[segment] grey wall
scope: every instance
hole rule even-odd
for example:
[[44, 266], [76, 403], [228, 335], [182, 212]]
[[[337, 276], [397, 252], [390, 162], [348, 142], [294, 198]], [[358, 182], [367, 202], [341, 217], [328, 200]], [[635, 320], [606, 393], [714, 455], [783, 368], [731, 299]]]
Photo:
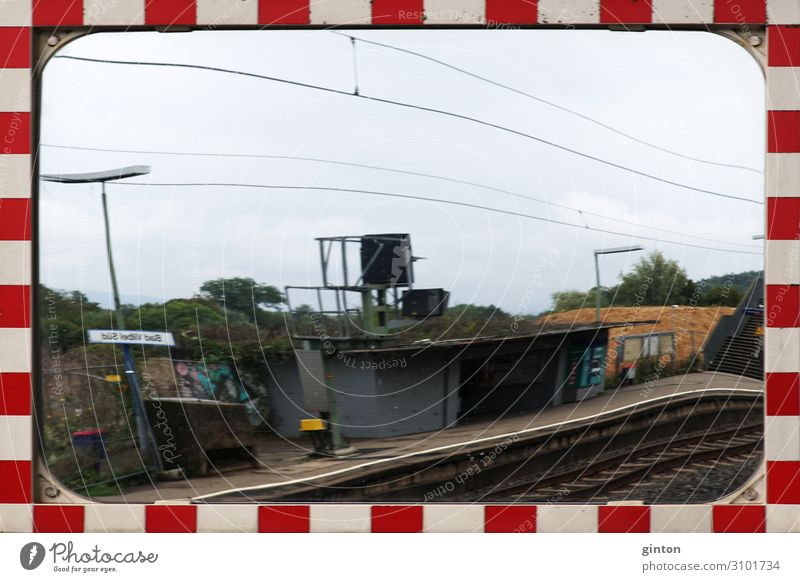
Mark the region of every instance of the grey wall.
[[[336, 389], [340, 425], [346, 438], [369, 438], [425, 432], [443, 428], [446, 424], [454, 422], [459, 409], [458, 384], [458, 362], [441, 367], [442, 352], [428, 352], [413, 358], [408, 356], [392, 357], [387, 359], [371, 357], [330, 360], [333, 384]], [[289, 437], [298, 437], [300, 419], [315, 416], [304, 409], [302, 389], [294, 360], [271, 366], [272, 376], [266, 382], [272, 410], [271, 427], [280, 434]], [[382, 362], [404, 362], [405, 366], [398, 365], [380, 368]]]
[[299, 425], [301, 418], [309, 418], [310, 415], [303, 413], [303, 394], [295, 360], [293, 359], [289, 361], [270, 365], [271, 375], [265, 379], [270, 406], [269, 424], [271, 429], [281, 435], [289, 437], [300, 436]]
[[435, 352], [430, 351], [399, 357], [407, 366], [378, 371], [376, 375], [376, 403], [379, 416], [382, 422], [381, 433], [387, 435], [398, 435], [439, 430], [454, 422], [459, 408], [457, 384], [458, 383], [457, 362], [448, 364], [441, 351]]

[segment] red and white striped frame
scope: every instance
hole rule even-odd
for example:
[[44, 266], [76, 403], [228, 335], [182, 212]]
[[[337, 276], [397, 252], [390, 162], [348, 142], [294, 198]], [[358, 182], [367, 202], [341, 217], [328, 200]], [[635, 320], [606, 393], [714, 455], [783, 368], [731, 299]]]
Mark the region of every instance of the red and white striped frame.
[[[0, 532], [198, 532], [202, 531], [277, 532], [800, 532], [800, 0], [0, 0], [0, 303]], [[31, 120], [32, 37], [35, 30], [79, 30], [133, 27], [139, 28], [177, 26], [195, 28], [365, 25], [426, 26], [560, 25], [579, 28], [623, 25], [746, 30], [766, 26], [768, 135], [766, 186], [767, 209], [765, 281], [767, 285], [766, 372], [766, 486], [753, 503], [676, 506], [609, 505], [605, 506], [545, 505], [172, 505], [46, 504], [35, 498], [33, 481], [35, 453], [32, 415], [31, 206], [31, 174], [34, 143]]]

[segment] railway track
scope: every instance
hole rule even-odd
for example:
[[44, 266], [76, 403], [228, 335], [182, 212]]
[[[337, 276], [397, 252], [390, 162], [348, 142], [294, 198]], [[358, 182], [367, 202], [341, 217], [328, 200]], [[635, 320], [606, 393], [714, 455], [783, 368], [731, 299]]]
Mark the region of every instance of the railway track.
[[[239, 502], [243, 500], [297, 502], [321, 501], [350, 502], [372, 501], [401, 502], [435, 501], [452, 502], [498, 501], [606, 501], [610, 499], [640, 499], [638, 490], [630, 496], [617, 491], [644, 483], [669, 470], [687, 471], [705, 461], [720, 466], [731, 461], [731, 476], [720, 478], [729, 482], [749, 477], [753, 470], [735, 471], [750, 458], [759, 458], [763, 429], [762, 393], [745, 390], [706, 390], [672, 395], [578, 419], [522, 431], [375, 459], [310, 476], [257, 486], [234, 489], [195, 498], [193, 502]], [[684, 503], [695, 494], [691, 488], [687, 496], [675, 500]], [[686, 489], [687, 479], [676, 479], [677, 485]], [[713, 497], [720, 487], [714, 486], [709, 494]], [[664, 502], [657, 491], [651, 495]]]
[[[615, 452], [584, 465], [538, 476], [531, 476], [510, 480], [485, 492], [483, 500], [497, 500], [538, 501], [559, 500], [604, 502], [610, 499], [624, 498], [638, 488], [674, 481], [677, 476], [685, 477], [694, 473], [702, 476], [712, 469], [729, 468], [740, 469], [760, 453], [764, 426], [759, 422], [740, 426], [730, 426], [648, 445]], [[724, 492], [709, 492], [712, 498]], [[720, 489], [729, 484], [720, 483]]]

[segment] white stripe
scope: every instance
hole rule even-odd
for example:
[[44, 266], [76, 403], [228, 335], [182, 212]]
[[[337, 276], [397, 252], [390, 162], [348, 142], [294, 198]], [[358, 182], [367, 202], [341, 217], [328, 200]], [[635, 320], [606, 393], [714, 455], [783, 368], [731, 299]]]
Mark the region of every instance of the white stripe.
[[550, 504], [537, 506], [537, 533], [593, 533], [598, 531], [598, 506], [591, 505], [583, 506], [575, 506]]
[[600, 19], [600, 5], [599, 0], [539, 0], [538, 7], [538, 22], [544, 24], [592, 24], [599, 23]]
[[197, 0], [197, 25], [208, 25], [211, 27], [226, 25], [238, 25], [257, 24], [258, 20], [258, 0]]
[[768, 461], [800, 461], [800, 416], [767, 416], [765, 423], [765, 456]]
[[651, 526], [651, 532], [656, 533], [710, 533], [712, 529], [712, 509], [710, 505], [653, 505], [650, 510]]
[[766, 76], [767, 80], [767, 110], [796, 110], [800, 109], [800, 68], [790, 67], [768, 67]]
[[713, 0], [654, 0], [652, 4], [653, 8], [653, 22], [665, 24], [704, 23], [713, 23], [714, 5]]
[[208, 532], [253, 533], [258, 532], [258, 505], [199, 505], [197, 511], [197, 533]]
[[765, 328], [766, 349], [765, 360], [765, 372], [797, 372], [800, 368], [800, 329], [796, 328]]
[[310, 533], [371, 533], [371, 510], [369, 505], [310, 505]]
[[766, 533], [800, 533], [800, 505], [768, 505], [766, 508]]
[[30, 197], [30, 157], [28, 154], [0, 154], [0, 198], [26, 198]]
[[800, 2], [797, 0], [768, 0], [767, 5], [767, 10], [768, 22], [771, 24], [800, 24]]
[[33, 506], [24, 504], [0, 504], [0, 532], [7, 533], [31, 533], [33, 530]]
[[486, 22], [485, 13], [485, 0], [425, 0], [424, 5], [424, 13], [425, 15], [424, 24], [482, 24]]
[[145, 529], [145, 505], [109, 504], [86, 504], [84, 508], [85, 532], [90, 533], [116, 532], [123, 533], [143, 533]]
[[371, 19], [372, 9], [370, 0], [310, 0], [310, 23], [321, 25], [358, 24], [366, 25], [371, 23]]
[[800, 241], [794, 240], [767, 240], [765, 246], [765, 283], [770, 285], [791, 284], [800, 284]]
[[32, 460], [32, 416], [15, 416], [0, 416], [0, 460]]
[[32, 4], [32, 0], [0, 0], [0, 26], [30, 26], [31, 22]]
[[29, 285], [31, 281], [31, 245], [30, 241], [0, 241], [0, 285]]
[[145, 5], [144, 0], [84, 0], [84, 23], [87, 25], [143, 25], [145, 19], [144, 9]]
[[766, 160], [766, 196], [771, 197], [800, 197], [800, 153], [768, 153]]
[[0, 69], [0, 111], [29, 112], [31, 107], [30, 102], [30, 69]]
[[30, 329], [14, 328], [0, 328], [0, 373], [17, 372], [29, 373], [31, 369], [30, 341], [31, 337]]
[[480, 533], [484, 531], [485, 515], [485, 509], [483, 505], [424, 505], [423, 510], [423, 531], [427, 533]]

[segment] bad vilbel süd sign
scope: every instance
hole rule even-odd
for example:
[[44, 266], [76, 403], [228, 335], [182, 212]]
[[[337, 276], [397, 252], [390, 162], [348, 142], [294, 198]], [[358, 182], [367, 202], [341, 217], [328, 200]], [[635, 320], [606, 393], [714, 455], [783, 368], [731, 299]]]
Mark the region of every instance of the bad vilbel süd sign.
[[90, 343], [123, 344], [134, 344], [164, 346], [175, 346], [174, 338], [171, 332], [149, 331], [107, 330], [88, 330], [88, 339]]

